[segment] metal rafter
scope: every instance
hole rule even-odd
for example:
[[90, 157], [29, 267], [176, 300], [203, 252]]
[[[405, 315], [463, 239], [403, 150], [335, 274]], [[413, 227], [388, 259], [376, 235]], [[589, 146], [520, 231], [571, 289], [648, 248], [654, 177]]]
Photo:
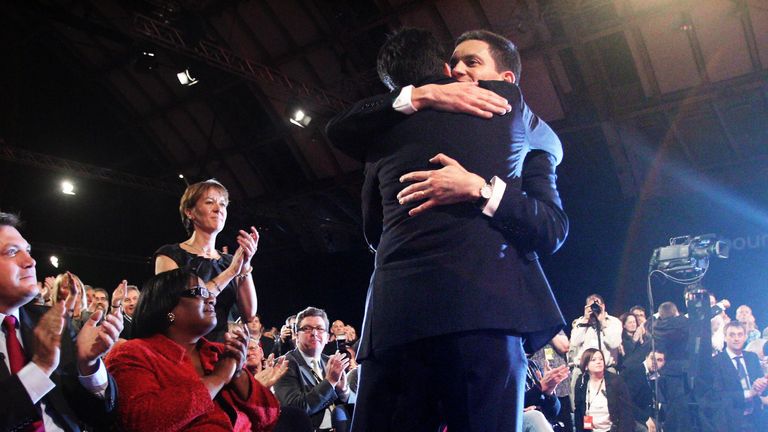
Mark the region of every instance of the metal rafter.
[[299, 96], [311, 99], [313, 107], [324, 110], [328, 114], [337, 112], [347, 106], [348, 102], [322, 89], [302, 83], [290, 78], [281, 72], [238, 55], [228, 49], [203, 40], [194, 45], [188, 44], [180, 31], [166, 24], [136, 13], [134, 20], [134, 29], [136, 33], [158, 44], [204, 61], [212, 66], [237, 75], [283, 94], [289, 98]]
[[22, 149], [5, 144], [4, 140], [0, 139], [0, 159], [16, 163], [60, 172], [83, 178], [88, 178], [105, 181], [115, 184], [141, 189], [160, 192], [176, 196], [181, 193], [181, 187], [177, 184], [126, 173], [106, 168], [30, 151]]

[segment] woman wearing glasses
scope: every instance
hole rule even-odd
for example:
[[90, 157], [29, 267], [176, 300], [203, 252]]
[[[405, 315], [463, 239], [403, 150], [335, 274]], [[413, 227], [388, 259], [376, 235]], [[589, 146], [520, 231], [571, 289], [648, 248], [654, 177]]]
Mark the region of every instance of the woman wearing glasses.
[[112, 350], [106, 359], [107, 367], [118, 383], [119, 395], [118, 421], [120, 430], [135, 431], [161, 430], [166, 431], [266, 431], [271, 429], [277, 420], [280, 406], [272, 393], [243, 369], [246, 357], [247, 335], [242, 327], [225, 334], [224, 343], [212, 343], [203, 337], [217, 325], [215, 308], [216, 300], [198, 276], [188, 269], [176, 269], [153, 276], [145, 285], [134, 315], [133, 339]]
[[255, 228], [251, 227], [249, 232], [240, 229], [237, 238], [238, 248], [233, 256], [219, 251], [215, 248], [217, 235], [222, 231], [226, 222], [229, 199], [228, 192], [224, 186], [216, 180], [212, 179], [189, 185], [181, 198], [179, 209], [183, 225], [191, 237], [182, 243], [164, 245], [155, 252], [155, 274], [178, 268], [187, 267], [193, 269], [205, 282], [205, 286], [216, 298], [216, 311], [218, 323], [207, 339], [222, 342], [227, 328], [227, 319], [232, 308], [236, 303], [244, 322], [249, 322], [255, 316], [257, 309], [257, 300], [254, 283], [251, 273], [251, 260], [257, 250], [259, 235]]

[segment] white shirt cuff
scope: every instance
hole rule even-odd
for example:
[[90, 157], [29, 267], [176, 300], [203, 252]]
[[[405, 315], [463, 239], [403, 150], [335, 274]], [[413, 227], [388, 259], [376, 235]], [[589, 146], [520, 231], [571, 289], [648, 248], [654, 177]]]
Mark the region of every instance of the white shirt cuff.
[[491, 196], [487, 202], [482, 209], [482, 213], [489, 217], [493, 217], [499, 205], [505, 191], [506, 187], [506, 183], [498, 177], [494, 176], [491, 180], [490, 183], [492, 191]]
[[93, 394], [103, 398], [108, 384], [108, 377], [106, 369], [102, 360], [98, 359], [99, 365], [97, 371], [93, 374], [85, 376], [79, 376], [79, 382], [84, 388]]
[[17, 373], [17, 375], [22, 384], [25, 388], [33, 404], [37, 404], [45, 395], [55, 387], [54, 382], [41, 370], [39, 366], [32, 362], [30, 362]]
[[399, 96], [394, 101], [392, 106], [394, 110], [402, 113], [408, 115], [415, 113], [417, 110], [412, 103], [412, 92], [414, 87], [412, 84], [401, 89]]

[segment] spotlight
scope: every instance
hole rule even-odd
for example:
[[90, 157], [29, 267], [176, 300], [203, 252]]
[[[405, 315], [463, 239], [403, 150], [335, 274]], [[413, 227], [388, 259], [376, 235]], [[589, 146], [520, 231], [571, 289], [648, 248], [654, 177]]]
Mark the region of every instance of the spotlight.
[[291, 123], [302, 128], [304, 128], [310, 124], [312, 117], [304, 113], [304, 111], [298, 108], [293, 114], [290, 119]]
[[177, 73], [177, 77], [181, 85], [187, 86], [191, 86], [196, 84], [200, 81], [198, 79], [193, 77], [190, 73], [189, 69], [185, 69], [184, 71]]
[[67, 180], [63, 180], [61, 184], [61, 192], [66, 195], [75, 195], [75, 187], [73, 183]]
[[49, 258], [51, 265], [55, 268], [59, 268], [59, 259], [57, 256], [53, 255]]
[[185, 178], [184, 175], [180, 173], [179, 175], [178, 173], [178, 177], [179, 179], [183, 179]]

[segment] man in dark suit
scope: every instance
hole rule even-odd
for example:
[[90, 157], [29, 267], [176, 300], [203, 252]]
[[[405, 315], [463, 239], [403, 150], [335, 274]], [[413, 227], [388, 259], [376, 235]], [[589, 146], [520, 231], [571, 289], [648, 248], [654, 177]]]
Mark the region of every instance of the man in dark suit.
[[274, 386], [275, 394], [282, 405], [302, 409], [311, 417], [314, 428], [319, 431], [330, 430], [347, 431], [348, 415], [342, 404], [354, 403], [354, 394], [347, 384], [345, 370], [350, 360], [340, 353], [328, 356], [321, 353], [328, 340], [329, 323], [325, 310], [309, 307], [297, 315], [297, 348], [285, 355], [288, 360], [288, 371]]
[[18, 219], [13, 215], [0, 212], [0, 319], [3, 331], [0, 335], [0, 352], [3, 360], [0, 364], [0, 391], [3, 395], [3, 401], [0, 405], [0, 430], [36, 431], [45, 430], [79, 431], [83, 423], [96, 428], [108, 428], [116, 409], [116, 388], [101, 359], [117, 339], [122, 329], [122, 316], [119, 310], [109, 316], [97, 327], [103, 311], [96, 312], [84, 325], [77, 337], [71, 324], [71, 317], [77, 288], [73, 286], [66, 301], [62, 300], [50, 307], [28, 304], [37, 293], [36, 263], [30, 254], [30, 246], [17, 230]]
[[742, 431], [766, 431], [766, 426], [760, 397], [768, 387], [768, 379], [763, 375], [757, 354], [743, 350], [746, 339], [746, 331], [743, 325], [737, 321], [732, 321], [724, 326], [726, 345], [726, 349], [713, 358], [715, 362], [713, 381], [714, 394], [721, 410], [721, 424], [722, 430]]
[[[508, 115], [484, 118], [424, 109], [410, 116], [396, 112], [399, 96], [380, 96], [359, 102], [328, 124], [328, 136], [339, 148], [353, 155], [365, 154], [366, 176], [363, 188], [364, 229], [369, 243], [376, 248], [376, 265], [369, 290], [358, 358], [363, 361], [353, 431], [403, 430], [431, 430], [444, 420], [450, 430], [520, 430], [526, 362], [522, 343], [532, 352], [549, 341], [565, 324], [538, 261], [538, 253], [553, 253], [564, 241], [568, 225], [555, 184], [555, 167], [560, 156], [539, 148], [560, 149], [558, 137], [529, 111], [515, 82], [519, 72], [519, 56], [510, 41], [486, 32], [476, 32], [477, 39], [460, 40], [452, 61], [457, 78], [490, 79], [480, 85], [497, 93], [512, 107]], [[398, 88], [410, 83], [437, 88], [456, 85], [454, 79], [438, 76], [444, 64], [438, 43], [426, 32], [410, 28], [391, 37], [380, 52], [378, 69], [383, 80]], [[512, 57], [516, 66], [507, 66], [506, 57]], [[444, 165], [435, 171], [430, 163]]]
[[630, 364], [621, 374], [628, 388], [631, 400], [633, 401], [633, 414], [635, 421], [639, 424], [637, 429], [644, 428], [650, 432], [654, 432], [657, 428], [654, 418], [654, 409], [653, 405], [655, 390], [655, 384], [660, 376], [659, 371], [664, 367], [665, 361], [665, 353], [657, 348], [655, 352], [650, 352], [642, 362]]

